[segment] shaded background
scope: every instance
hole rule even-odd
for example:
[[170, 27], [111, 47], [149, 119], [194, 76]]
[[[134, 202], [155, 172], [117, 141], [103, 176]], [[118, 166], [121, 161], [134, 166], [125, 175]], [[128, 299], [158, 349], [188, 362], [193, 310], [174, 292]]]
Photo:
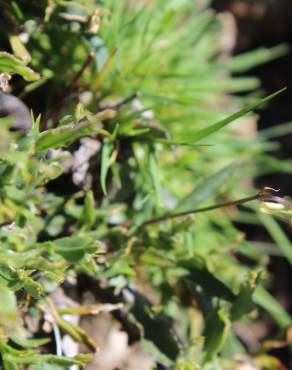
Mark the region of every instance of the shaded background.
[[[258, 47], [265, 46], [271, 47], [284, 43], [288, 44], [290, 48], [290, 53], [283, 57], [249, 71], [248, 74], [259, 77], [267, 95], [286, 86], [288, 90], [276, 99], [272, 100], [266, 108], [258, 112], [259, 116], [258, 129], [265, 129], [283, 123], [292, 121], [292, 0], [214, 0], [212, 4], [217, 12], [230, 11], [235, 18], [237, 30], [236, 42], [234, 54], [252, 50]], [[292, 268], [284, 258], [278, 257], [272, 257], [269, 269], [274, 276], [272, 290], [274, 296], [292, 313]], [[261, 177], [256, 180], [258, 187], [268, 186], [281, 189], [281, 195], [292, 196], [292, 175], [275, 173], [268, 176]], [[277, 138], [276, 140], [282, 142], [276, 154], [280, 159], [284, 160], [292, 157], [292, 134]], [[253, 238], [269, 239], [264, 230], [256, 227], [245, 226], [243, 231]], [[273, 353], [282, 359], [288, 368], [292, 370], [292, 355], [288, 348], [274, 351]], [[272, 325], [268, 328], [254, 327], [255, 334], [259, 336], [265, 336], [276, 330]], [[292, 241], [292, 234], [291, 229], [283, 224], [283, 227]]]

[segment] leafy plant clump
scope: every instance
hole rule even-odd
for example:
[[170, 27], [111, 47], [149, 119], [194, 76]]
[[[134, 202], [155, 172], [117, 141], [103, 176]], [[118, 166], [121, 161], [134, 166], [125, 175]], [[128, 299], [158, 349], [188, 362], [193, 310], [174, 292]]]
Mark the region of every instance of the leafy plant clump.
[[[271, 156], [274, 146], [266, 141], [270, 134], [239, 134], [253, 117], [241, 118], [278, 94], [258, 100], [251, 93], [245, 97], [230, 95], [241, 92], [252, 92], [259, 86], [257, 79], [230, 76], [287, 52], [284, 45], [231, 58], [222, 52], [220, 23], [204, 3], [187, 0], [128, 1], [124, 0], [46, 1], [1, 1], [0, 70], [1, 92], [0, 109], [7, 117], [1, 118], [0, 135], [0, 237], [0, 342], [1, 366], [5, 369], [64, 369], [71, 365], [87, 366], [98, 348], [96, 341], [81, 325], [72, 322], [68, 314], [82, 318], [103, 313], [109, 322], [118, 322], [130, 346], [136, 343], [147, 353], [153, 369], [236, 369], [239, 355], [261, 366], [282, 366], [269, 354], [267, 345], [254, 354], [236, 329], [236, 323], [244, 327], [267, 316], [272, 317], [283, 336], [292, 319], [264, 287], [268, 279], [266, 269], [270, 255], [279, 253], [292, 262], [291, 246], [278, 223], [267, 214], [259, 214], [259, 201], [264, 212], [275, 213], [291, 223], [291, 202], [271, 194], [271, 190], [256, 191], [252, 187], [252, 176], [275, 171], [291, 172], [291, 162], [282, 163]], [[236, 222], [263, 223], [278, 246], [248, 240], [236, 226]], [[79, 353], [70, 357], [62, 341], [66, 336], [80, 345]], [[12, 94], [19, 97], [11, 110]], [[30, 117], [21, 99], [32, 109]], [[90, 291], [90, 304], [84, 297]]]

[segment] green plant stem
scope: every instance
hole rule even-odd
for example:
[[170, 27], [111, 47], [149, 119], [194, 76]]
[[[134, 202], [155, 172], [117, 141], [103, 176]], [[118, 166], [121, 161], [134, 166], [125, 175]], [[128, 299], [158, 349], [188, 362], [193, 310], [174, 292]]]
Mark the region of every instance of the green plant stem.
[[169, 213], [159, 217], [150, 219], [142, 223], [141, 227], [144, 227], [149, 225], [158, 223], [166, 221], [172, 219], [182, 217], [189, 215], [205, 212], [228, 207], [233, 206], [244, 204], [251, 201], [256, 200], [260, 200], [262, 196], [262, 192], [260, 192], [256, 194], [255, 195], [237, 200], [219, 204], [214, 205], [202, 208], [194, 209], [187, 211], [176, 213]]

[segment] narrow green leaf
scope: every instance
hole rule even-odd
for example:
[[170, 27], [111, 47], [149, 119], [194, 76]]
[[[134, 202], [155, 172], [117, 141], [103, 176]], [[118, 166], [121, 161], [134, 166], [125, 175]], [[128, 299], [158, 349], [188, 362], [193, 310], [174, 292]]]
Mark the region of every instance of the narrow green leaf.
[[202, 181], [195, 187], [193, 191], [180, 201], [176, 209], [177, 212], [186, 211], [198, 207], [202, 203], [207, 201], [211, 197], [219, 190], [220, 186], [222, 186], [233, 173], [237, 167], [237, 163], [232, 163], [216, 172], [206, 179]]
[[33, 113], [31, 110], [31, 115], [32, 127], [30, 133], [31, 134], [32, 134], [36, 137], [38, 137], [40, 133], [40, 127], [41, 119], [41, 115], [39, 115], [35, 118]]
[[269, 233], [276, 243], [283, 254], [287, 259], [292, 266], [292, 245], [290, 241], [275, 219], [271, 216], [267, 214], [262, 214], [258, 213], [258, 217]]
[[119, 132], [120, 126], [118, 122], [115, 126], [113, 131], [111, 135], [111, 141], [115, 141], [117, 138]]
[[12, 0], [11, 3], [11, 7], [13, 10], [15, 15], [19, 21], [24, 22], [25, 18], [23, 12], [20, 7], [15, 0]]
[[159, 143], [165, 145], [181, 146], [198, 147], [196, 148], [203, 147], [212, 146], [210, 145], [204, 145], [192, 143], [178, 141], [174, 140], [162, 139], [154, 139], [153, 142], [155, 143]]
[[270, 127], [259, 131], [257, 134], [260, 137], [258, 138], [262, 138], [266, 140], [272, 138], [279, 137], [287, 135], [290, 135], [292, 132], [292, 122], [286, 122], [282, 124], [277, 124], [276, 126]]
[[110, 162], [111, 156], [113, 149], [113, 143], [109, 141], [105, 141], [102, 147], [101, 162], [101, 186], [102, 190], [105, 195], [107, 194], [106, 184], [106, 180], [107, 176], [110, 166]]
[[268, 312], [273, 318], [280, 328], [285, 329], [290, 325], [292, 324], [292, 320], [290, 316], [275, 298], [261, 285], [259, 285], [255, 291], [253, 299], [254, 299], [254, 302], [260, 306]]
[[279, 45], [272, 48], [258, 48], [255, 50], [241, 54], [230, 59], [229, 68], [231, 72], [237, 73], [241, 73], [262, 64], [278, 58], [285, 55], [290, 51], [288, 45]]
[[152, 180], [155, 194], [156, 201], [158, 205], [162, 205], [162, 197], [161, 188], [159, 171], [156, 160], [154, 149], [150, 149], [149, 158], [149, 167]]
[[287, 89], [285, 88], [282, 89], [262, 99], [258, 100], [258, 101], [247, 106], [241, 110], [220, 121], [213, 124], [203, 129], [192, 134], [192, 143], [194, 143], [216, 132], [226, 126], [230, 123], [234, 121], [248, 113], [248, 112], [252, 111], [261, 105], [269, 101]]

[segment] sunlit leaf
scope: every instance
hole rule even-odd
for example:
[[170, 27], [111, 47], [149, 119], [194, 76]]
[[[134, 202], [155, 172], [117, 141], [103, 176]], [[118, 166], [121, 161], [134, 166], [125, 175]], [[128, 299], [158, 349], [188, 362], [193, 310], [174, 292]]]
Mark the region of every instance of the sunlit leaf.
[[196, 142], [205, 138], [223, 128], [249, 112], [254, 110], [263, 104], [266, 103], [277, 96], [278, 95], [282, 93], [287, 88], [284, 88], [262, 99], [261, 99], [254, 103], [247, 106], [241, 110], [220, 121], [213, 124], [197, 132], [190, 134], [192, 143]]
[[86, 253], [92, 253], [96, 252], [98, 248], [98, 244], [94, 242], [89, 238], [85, 237], [68, 237], [64, 238], [58, 239], [54, 241], [56, 252], [61, 255], [67, 260], [71, 262], [76, 262], [83, 258]]
[[2, 51], [1, 53], [0, 51], [0, 71], [1, 73], [5, 72], [11, 74], [17, 74], [21, 75], [24, 79], [28, 81], [32, 81], [36, 80], [40, 78], [39, 74], [35, 72], [31, 69], [27, 67], [25, 62], [6, 52]]
[[89, 122], [84, 124], [71, 124], [64, 126], [59, 127], [55, 129], [50, 129], [41, 133], [36, 141], [36, 151], [44, 151], [50, 149], [56, 149], [69, 146], [71, 144], [79, 138], [85, 136], [93, 136], [99, 133], [103, 135], [108, 133], [95, 125]]

